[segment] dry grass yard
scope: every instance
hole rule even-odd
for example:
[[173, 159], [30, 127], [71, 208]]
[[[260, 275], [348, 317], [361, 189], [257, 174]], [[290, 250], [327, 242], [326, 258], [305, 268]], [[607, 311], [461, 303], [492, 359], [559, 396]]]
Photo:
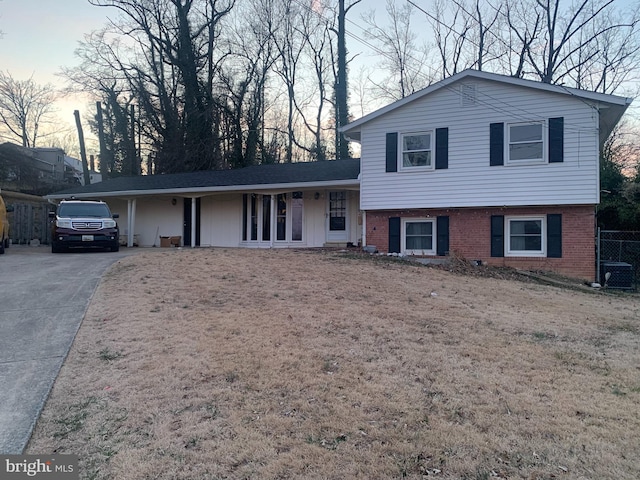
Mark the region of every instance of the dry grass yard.
[[420, 478], [465, 479], [636, 479], [640, 477], [640, 299], [637, 294], [593, 294], [507, 279], [466, 276], [409, 263], [322, 251], [208, 249], [186, 250], [151, 249], [118, 261], [102, 279], [25, 454], [71, 453], [80, 455], [81, 479], [371, 479]]

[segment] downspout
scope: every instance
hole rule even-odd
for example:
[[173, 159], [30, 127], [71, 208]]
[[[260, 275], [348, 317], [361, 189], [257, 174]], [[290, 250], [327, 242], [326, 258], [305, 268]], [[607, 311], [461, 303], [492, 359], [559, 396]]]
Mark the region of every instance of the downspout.
[[366, 211], [362, 211], [362, 237], [361, 246], [363, 247], [367, 245], [366, 240]]

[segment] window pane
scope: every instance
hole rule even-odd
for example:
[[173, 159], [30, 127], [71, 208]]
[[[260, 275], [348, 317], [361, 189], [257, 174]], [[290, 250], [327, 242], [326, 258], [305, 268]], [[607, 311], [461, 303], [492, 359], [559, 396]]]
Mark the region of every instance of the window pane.
[[512, 235], [510, 239], [510, 249], [520, 251], [542, 251], [542, 240], [541, 236], [514, 236]]
[[405, 250], [424, 250], [428, 251], [433, 249], [433, 222], [429, 221], [424, 221], [420, 222], [405, 222]]
[[420, 135], [407, 135], [403, 136], [403, 151], [427, 150], [430, 149], [431, 138], [431, 134], [424, 134]]
[[542, 124], [531, 124], [529, 125], [515, 125], [510, 127], [510, 142], [525, 142], [542, 141]]
[[286, 194], [279, 194], [277, 197], [277, 207], [276, 230], [276, 240], [286, 240], [286, 226], [287, 204]]
[[539, 159], [543, 158], [543, 145], [541, 141], [536, 143], [530, 143], [512, 144], [509, 146], [510, 150], [510, 160], [518, 160]]
[[432, 250], [432, 236], [406, 236], [406, 250]]
[[256, 203], [257, 201], [256, 196], [254, 193], [251, 197], [251, 240], [257, 240], [257, 207]]
[[510, 250], [515, 251], [542, 252], [542, 220], [511, 220], [509, 224], [510, 233], [509, 244]]
[[431, 222], [418, 222], [412, 223], [406, 222], [406, 236], [415, 235], [431, 235], [433, 226]]
[[346, 221], [345, 217], [330, 217], [330, 230], [333, 231], [342, 231], [346, 230]]
[[431, 166], [431, 154], [430, 150], [425, 152], [407, 153], [403, 153], [403, 167], [422, 166]]
[[292, 231], [292, 241], [302, 241], [303, 208], [303, 198], [296, 198], [295, 193], [291, 202]]
[[542, 231], [541, 220], [512, 220], [510, 224], [510, 230], [512, 235], [525, 234], [533, 234], [540, 235]]

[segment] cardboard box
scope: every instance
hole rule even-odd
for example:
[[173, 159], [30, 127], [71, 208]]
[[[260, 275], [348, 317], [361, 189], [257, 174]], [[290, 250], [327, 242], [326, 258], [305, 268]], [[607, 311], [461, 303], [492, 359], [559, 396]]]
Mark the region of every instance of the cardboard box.
[[160, 236], [160, 248], [178, 247], [180, 246], [181, 238], [181, 236]]

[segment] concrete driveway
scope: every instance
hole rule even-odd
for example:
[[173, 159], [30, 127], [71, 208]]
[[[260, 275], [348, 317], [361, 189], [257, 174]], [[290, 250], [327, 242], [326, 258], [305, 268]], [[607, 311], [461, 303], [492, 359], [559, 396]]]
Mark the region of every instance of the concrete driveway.
[[103, 273], [112, 263], [125, 256], [137, 253], [138, 249], [123, 249], [119, 252], [92, 252], [52, 254], [49, 247], [12, 246], [0, 258], [0, 454], [21, 454], [26, 446], [38, 417], [71, 346], [93, 293]]

